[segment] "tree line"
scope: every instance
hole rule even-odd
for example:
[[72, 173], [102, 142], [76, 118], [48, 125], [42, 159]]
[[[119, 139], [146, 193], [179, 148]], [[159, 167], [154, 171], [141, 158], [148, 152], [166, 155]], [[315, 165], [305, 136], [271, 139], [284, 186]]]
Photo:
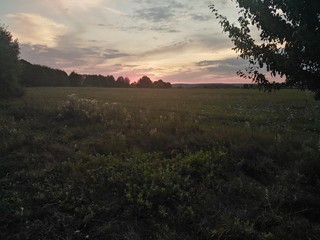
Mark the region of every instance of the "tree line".
[[15, 97], [23, 96], [24, 91], [23, 87], [39, 87], [43, 86], [50, 87], [65, 87], [69, 86], [78, 87], [124, 87], [153, 88], [170, 88], [171, 84], [162, 80], [152, 82], [150, 78], [145, 75], [136, 82], [130, 83], [130, 79], [127, 77], [119, 76], [117, 79], [112, 75], [105, 76], [101, 75], [97, 75], [79, 74], [75, 72], [71, 72], [69, 75], [64, 71], [59, 69], [55, 69], [45, 66], [34, 64], [20, 58], [20, 47], [17, 39], [13, 39], [12, 34], [8, 31], [6, 27], [0, 24], [0, 98]]
[[107, 76], [91, 74], [79, 74], [74, 71], [68, 75], [65, 71], [59, 69], [55, 69], [45, 66], [30, 63], [25, 60], [21, 59], [20, 63], [22, 70], [20, 78], [20, 81], [23, 86], [30, 87], [38, 87], [45, 86], [52, 87], [50, 86], [61, 87], [71, 86], [74, 87], [112, 87], [125, 88], [129, 87], [148, 88], [171, 88], [171, 83], [160, 80], [152, 82], [152, 81], [149, 77], [145, 76], [141, 78], [136, 82], [130, 83], [130, 79], [127, 77], [120, 76], [116, 79], [113, 75], [107, 75]]

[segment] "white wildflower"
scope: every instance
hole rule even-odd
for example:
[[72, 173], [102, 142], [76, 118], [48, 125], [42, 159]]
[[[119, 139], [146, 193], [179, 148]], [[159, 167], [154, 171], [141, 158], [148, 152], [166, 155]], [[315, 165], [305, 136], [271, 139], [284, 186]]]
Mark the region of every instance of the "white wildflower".
[[24, 207], [20, 207], [20, 213], [22, 217], [24, 213]]
[[151, 129], [149, 132], [150, 135], [152, 136], [157, 133], [157, 128], [153, 128], [155, 129]]

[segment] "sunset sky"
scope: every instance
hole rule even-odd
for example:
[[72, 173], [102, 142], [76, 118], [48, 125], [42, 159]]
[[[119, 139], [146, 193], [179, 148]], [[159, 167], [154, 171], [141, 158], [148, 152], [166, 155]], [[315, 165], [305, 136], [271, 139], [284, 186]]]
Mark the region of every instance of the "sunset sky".
[[0, 7], [0, 23], [5, 25], [15, 38], [19, 40], [21, 51], [21, 58], [34, 63], [62, 69], [69, 73], [73, 71], [83, 74], [96, 74], [120, 76], [128, 76], [133, 82], [146, 74], [153, 80], [163, 79], [172, 83], [227, 83], [246, 82], [236, 75], [236, 71], [245, 67], [247, 62], [237, 59], [237, 54], [231, 50], [233, 46], [227, 35], [222, 32], [220, 26], [207, 6], [214, 3], [221, 12], [234, 20], [238, 17], [234, 2], [227, 0], [94, 0], [1, 0]]

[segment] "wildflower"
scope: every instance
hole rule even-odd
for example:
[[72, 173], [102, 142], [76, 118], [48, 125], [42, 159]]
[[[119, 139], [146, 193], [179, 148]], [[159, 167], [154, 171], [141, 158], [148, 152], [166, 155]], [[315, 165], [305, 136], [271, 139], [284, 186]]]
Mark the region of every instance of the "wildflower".
[[24, 207], [20, 207], [21, 212], [20, 210], [21, 217], [24, 213]]
[[149, 132], [150, 135], [152, 136], [157, 133], [157, 128], [153, 128], [155, 129], [151, 129]]

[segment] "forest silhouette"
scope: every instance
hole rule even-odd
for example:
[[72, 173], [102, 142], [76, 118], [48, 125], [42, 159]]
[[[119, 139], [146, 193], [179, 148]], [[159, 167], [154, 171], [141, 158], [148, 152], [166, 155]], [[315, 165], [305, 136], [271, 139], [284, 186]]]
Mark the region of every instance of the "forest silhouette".
[[116, 79], [113, 75], [106, 75], [108, 76], [93, 74], [80, 74], [73, 71], [69, 75], [64, 71], [59, 69], [55, 69], [45, 66], [33, 64], [25, 60], [20, 60], [22, 68], [21, 78], [20, 81], [23, 86], [32, 87], [39, 87], [43, 86], [54, 87], [64, 87], [68, 86], [77, 87], [112, 87], [125, 88], [129, 87], [146, 88], [171, 88], [172, 86], [170, 82], [165, 82], [161, 79], [153, 82], [148, 76], [144, 76], [136, 82], [131, 82], [129, 78], [127, 77], [120, 76]]

